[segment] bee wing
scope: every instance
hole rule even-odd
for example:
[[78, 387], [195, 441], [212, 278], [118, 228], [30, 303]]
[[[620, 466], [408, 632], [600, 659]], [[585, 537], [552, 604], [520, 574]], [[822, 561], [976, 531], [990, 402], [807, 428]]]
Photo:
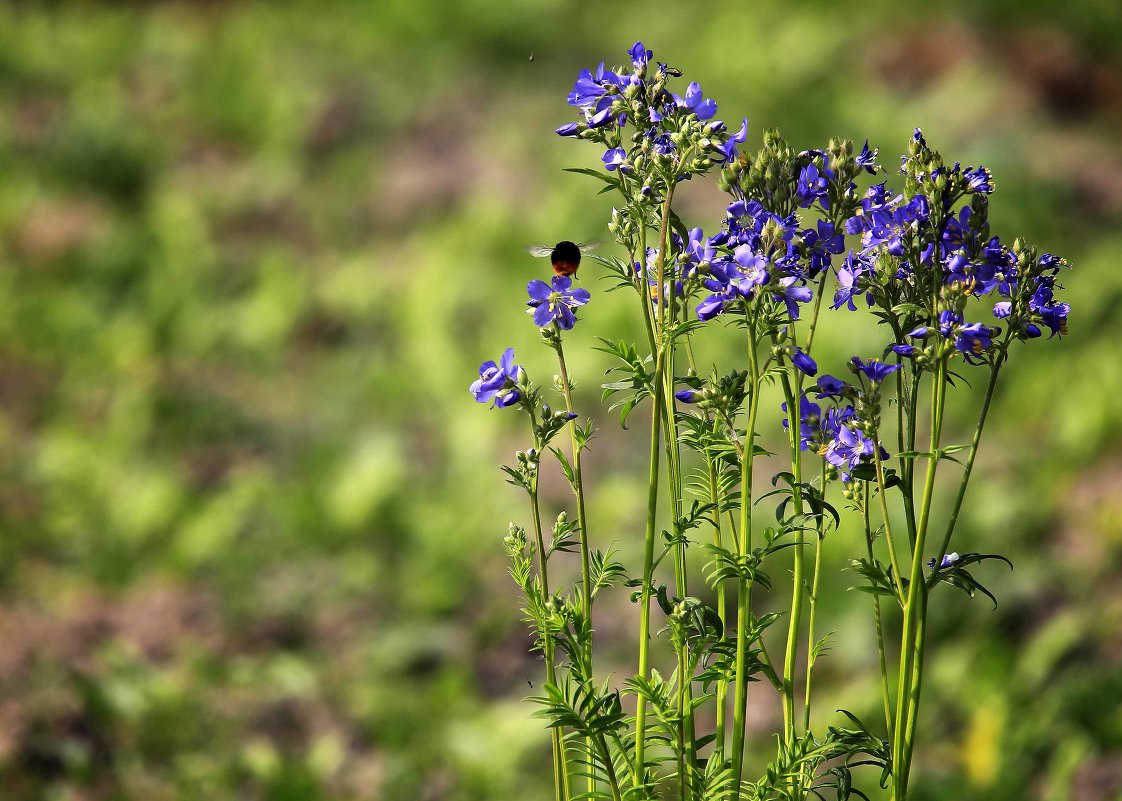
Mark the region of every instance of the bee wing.
[[578, 249], [583, 253], [588, 253], [597, 249], [600, 245], [600, 241], [581, 242], [577, 244]]
[[550, 246], [540, 245], [531, 245], [526, 248], [527, 252], [534, 257], [549, 257], [551, 254], [554, 248]]

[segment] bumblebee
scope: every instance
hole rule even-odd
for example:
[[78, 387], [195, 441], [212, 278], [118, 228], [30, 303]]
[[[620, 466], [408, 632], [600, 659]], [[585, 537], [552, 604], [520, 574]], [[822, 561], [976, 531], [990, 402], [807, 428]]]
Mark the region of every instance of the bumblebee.
[[575, 276], [581, 262], [582, 254], [595, 249], [597, 243], [576, 243], [566, 240], [557, 243], [554, 247], [542, 245], [528, 247], [528, 252], [535, 257], [549, 257], [551, 261], [555, 274], [563, 276]]

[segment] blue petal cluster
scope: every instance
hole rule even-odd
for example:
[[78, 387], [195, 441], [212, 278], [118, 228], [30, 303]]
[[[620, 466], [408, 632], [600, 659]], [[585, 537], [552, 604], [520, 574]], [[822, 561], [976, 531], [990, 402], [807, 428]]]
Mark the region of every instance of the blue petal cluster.
[[571, 330], [575, 324], [576, 317], [573, 310], [588, 303], [590, 299], [590, 293], [584, 288], [572, 289], [572, 279], [566, 276], [554, 276], [550, 285], [540, 280], [531, 280], [526, 288], [530, 299], [527, 304], [535, 322], [541, 328], [555, 322], [562, 330]]
[[514, 348], [509, 348], [504, 351], [498, 364], [493, 361], [486, 361], [480, 366], [478, 379], [468, 388], [478, 403], [485, 403], [491, 399], [494, 407], [501, 408], [512, 406], [521, 400], [520, 386], [524, 375], [523, 368], [514, 363]]

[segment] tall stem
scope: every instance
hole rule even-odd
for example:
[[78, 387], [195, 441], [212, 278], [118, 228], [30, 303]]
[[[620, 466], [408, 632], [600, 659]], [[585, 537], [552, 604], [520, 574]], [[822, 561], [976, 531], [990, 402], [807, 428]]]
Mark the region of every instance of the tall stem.
[[881, 448], [878, 431], [873, 431], [873, 441], [874, 461], [877, 486], [877, 491], [884, 523], [885, 536], [888, 548], [890, 560], [896, 584], [896, 595], [899, 602], [903, 603], [903, 595], [901, 570], [891, 526], [889, 511], [887, 504], [887, 489], [882, 458], [880, 454]]
[[[887, 732], [893, 732], [893, 718], [891, 696], [889, 685], [889, 678], [884, 640], [884, 635], [881, 612], [880, 596], [873, 593], [874, 619], [878, 649], [882, 694]], [[874, 539], [871, 525], [869, 504], [871, 500], [869, 484], [864, 482], [862, 507], [868, 559], [871, 565], [875, 560], [873, 548]]]
[[[571, 437], [573, 480], [573, 489], [577, 502], [581, 568], [581, 610], [587, 635], [583, 650], [584, 672], [591, 680], [593, 667], [592, 626], [592, 599], [590, 554], [585, 497], [582, 475], [582, 448], [578, 440], [576, 421], [574, 416], [569, 425]], [[558, 326], [555, 347], [558, 359], [561, 386], [566, 405], [566, 411], [571, 415], [576, 415], [560, 331]], [[596, 788], [596, 778], [594, 772], [590, 772], [588, 778], [588, 790], [593, 793]], [[591, 759], [594, 744], [589, 739], [586, 743], [586, 749]]]
[[[661, 384], [663, 369], [663, 354], [661, 350], [656, 354], [656, 367], [652, 391], [653, 396], [649, 460], [647, 518], [644, 545], [644, 555], [641, 597], [638, 675], [645, 679], [649, 674], [650, 629], [650, 603], [657, 516], [661, 427], [663, 417]], [[635, 785], [640, 786], [646, 782], [645, 742], [647, 706], [645, 697], [640, 693], [637, 700], [636, 727], [636, 756]]]
[[921, 684], [923, 652], [916, 633], [925, 625], [927, 585], [923, 572], [924, 549], [933, 497], [944, 406], [947, 365], [945, 356], [940, 358], [933, 378], [930, 443], [930, 455], [924, 483], [924, 492], [918, 521], [906, 602], [904, 608], [904, 624], [900, 656], [900, 668], [894, 740], [894, 794], [896, 801], [902, 801], [906, 797], [914, 733], [914, 717], [918, 712]]
[[[539, 576], [544, 597], [550, 597], [548, 569], [548, 553], [546, 549], [540, 515], [540, 507], [537, 489], [537, 479], [535, 476], [533, 490], [529, 493], [534, 531], [539, 559]], [[561, 729], [554, 726], [551, 731], [553, 759], [555, 776], [555, 797], [560, 801], [566, 801], [570, 796], [570, 784], [567, 760], [565, 755]], [[552, 632], [545, 632], [543, 645], [548, 681], [556, 687], [557, 681]]]
[[[657, 513], [659, 509], [659, 456], [664, 399], [663, 384], [668, 346], [665, 341], [664, 325], [665, 321], [664, 294], [666, 262], [666, 245], [670, 237], [670, 204], [674, 194], [674, 182], [672, 178], [666, 190], [659, 233], [659, 254], [655, 262], [657, 298], [657, 312], [655, 318], [655, 357], [654, 378], [651, 390], [653, 405], [651, 413], [651, 469], [647, 479], [646, 533], [643, 545], [643, 584], [640, 614], [640, 643], [638, 647], [638, 673], [644, 680], [651, 672], [651, 586], [654, 567], [654, 541]], [[636, 785], [646, 782], [646, 701], [642, 695], [638, 697], [635, 715], [635, 769]], [[646, 264], [645, 248], [640, 256]], [[641, 285], [645, 283], [645, 268]]]
[[[810, 731], [811, 715], [812, 680], [813, 670], [817, 658], [816, 651], [815, 628], [817, 605], [822, 563], [825, 521], [820, 515], [817, 522], [815, 556], [810, 595], [809, 596], [806, 676], [804, 702], [804, 731]], [[823, 460], [820, 476], [820, 485], [824, 496], [826, 484], [826, 464]]]
[[800, 425], [801, 405], [793, 390], [789, 374], [783, 373], [781, 381], [787, 405], [789, 442], [791, 448], [793, 481], [792, 496], [795, 517], [799, 524], [795, 534], [792, 595], [783, 677], [783, 711], [785, 735], [785, 743], [789, 746], [795, 740], [794, 683], [795, 663], [797, 659], [798, 637], [801, 624], [804, 590], [803, 583], [805, 534], [801, 519], [802, 509], [801, 474]]
[[[759, 403], [760, 377], [754, 316], [748, 315], [748, 353], [750, 365], [749, 384], [749, 412], [745, 430], [743, 451], [741, 455], [740, 525], [737, 552], [742, 563], [752, 550], [752, 490], [755, 432]], [[738, 594], [733, 737], [732, 748], [733, 768], [732, 799], [739, 798], [743, 769], [743, 750], [746, 724], [747, 682], [746, 674], [748, 623], [751, 612], [751, 588], [749, 582], [738, 581]]]
[[[590, 552], [587, 528], [587, 520], [584, 489], [582, 478], [582, 451], [576, 431], [576, 417], [570, 421], [573, 473], [574, 477], [573, 488], [577, 500], [578, 524], [580, 535], [580, 549], [582, 576], [582, 612], [589, 634], [584, 656], [587, 675], [592, 676], [592, 646], [591, 642], [592, 620], [592, 602]], [[571, 416], [576, 414], [572, 398], [571, 388], [563, 346], [558, 332], [556, 347], [562, 389], [566, 405], [566, 410]]]
[[[722, 547], [721, 501], [715, 460], [710, 455], [706, 455], [707, 470], [710, 493], [710, 502], [713, 506], [713, 542], [716, 547]], [[719, 758], [725, 751], [725, 736], [726, 702], [728, 691], [728, 680], [722, 675], [717, 681], [715, 702], [716, 710], [715, 735], [715, 745], [714, 754]], [[727, 631], [727, 605], [723, 585], [717, 588], [717, 612], [722, 626], [722, 637]], [[714, 428], [718, 424], [714, 420]]]

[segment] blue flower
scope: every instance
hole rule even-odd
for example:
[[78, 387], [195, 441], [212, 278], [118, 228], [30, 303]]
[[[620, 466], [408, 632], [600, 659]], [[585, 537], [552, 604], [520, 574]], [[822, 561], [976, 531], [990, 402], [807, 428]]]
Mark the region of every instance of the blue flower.
[[798, 303], [807, 303], [814, 297], [811, 289], [804, 285], [795, 285], [800, 279], [796, 276], [790, 276], [779, 279], [778, 284], [781, 289], [781, 294], [774, 294], [773, 299], [781, 300], [785, 303], [788, 313], [792, 320], [799, 320], [799, 314]]
[[508, 348], [504, 352], [498, 365], [493, 361], [484, 362], [479, 369], [480, 376], [469, 388], [478, 403], [484, 403], [493, 399], [493, 407], [504, 408], [516, 403], [522, 398], [518, 388], [525, 371], [519, 366], [514, 364], [514, 348]]
[[[1050, 337], [1059, 334], [1064, 336], [1067, 332], [1067, 319], [1070, 312], [1070, 305], [1066, 303], [1056, 303], [1054, 299], [1055, 274], [1042, 274], [1035, 279], [1035, 286], [1029, 299], [1028, 306], [1035, 319], [1045, 324], [1051, 331]], [[1040, 265], [1046, 269], [1058, 270], [1060, 265], [1066, 263], [1061, 260], [1057, 260], [1048, 253], [1040, 259]]]
[[644, 45], [641, 41], [637, 41], [628, 52], [631, 58], [633, 67], [637, 73], [643, 73], [649, 61], [653, 55], [653, 51], [646, 49]]
[[696, 309], [696, 313], [699, 320], [703, 321], [707, 321], [716, 317], [723, 313], [727, 304], [731, 301], [736, 299], [737, 295], [733, 292], [728, 292], [727, 290], [710, 295], [699, 303]]
[[800, 371], [809, 376], [814, 376], [817, 372], [817, 366], [815, 361], [807, 354], [803, 352], [801, 348], [796, 347], [795, 352], [791, 357], [792, 362]]
[[688, 240], [685, 245], [685, 252], [688, 264], [685, 274], [688, 279], [699, 271], [706, 272], [716, 255], [716, 251], [712, 243], [704, 237], [704, 233], [700, 227], [695, 227], [688, 232]]
[[736, 134], [732, 134], [719, 148], [724, 158], [718, 160], [724, 162], [733, 161], [738, 157], [739, 153], [736, 147], [737, 144], [742, 144], [747, 140], [748, 122], [747, 118], [743, 118], [742, 126]]
[[992, 329], [980, 323], [971, 323], [959, 327], [955, 333], [955, 348], [962, 353], [968, 362], [974, 363], [974, 357], [979, 356], [992, 345], [992, 338], [1000, 329]]
[[864, 374], [869, 380], [875, 384], [879, 384], [893, 372], [900, 369], [901, 365], [897, 364], [893, 365], [886, 364], [876, 359], [870, 359], [867, 363], [855, 356], [850, 360], [856, 371]]
[[765, 285], [769, 282], [770, 276], [767, 270], [769, 263], [766, 258], [753, 252], [749, 246], [743, 245], [735, 249], [733, 256], [735, 261], [739, 268], [735, 282], [738, 292], [744, 297], [751, 297], [757, 287]]
[[820, 220], [817, 224], [817, 231], [808, 229], [803, 232], [803, 242], [810, 249], [811, 261], [810, 277], [816, 276], [823, 270], [829, 267], [831, 263], [831, 255], [840, 255], [844, 249], [844, 235], [837, 231], [832, 223]]
[[609, 124], [616, 119], [613, 115], [611, 106], [609, 105], [594, 113], [586, 110], [587, 122], [587, 126], [591, 129], [599, 128]]
[[711, 119], [716, 114], [717, 108], [715, 101], [704, 97], [700, 86], [697, 82], [693, 82], [688, 85], [685, 98], [674, 96], [675, 101], [680, 108], [686, 109], [696, 114], [699, 120], [704, 121]]
[[1067, 323], [1068, 317], [1070, 310], [1070, 305], [1066, 303], [1060, 303], [1040, 308], [1036, 310], [1040, 315], [1041, 320], [1050, 330], [1050, 337], [1058, 334], [1062, 336], [1068, 334]]
[[830, 177], [832, 177], [832, 172], [825, 168], [821, 172], [813, 162], [803, 167], [800, 172], [795, 193], [801, 207], [808, 208], [816, 201], [821, 200], [826, 201]]
[[649, 138], [653, 138], [653, 148], [655, 152], [661, 155], [668, 156], [673, 155], [676, 149], [669, 135], [664, 133], [656, 137], [654, 135], [654, 128]]
[[869, 188], [860, 202], [854, 216], [845, 221], [844, 228], [847, 234], [853, 235], [862, 234], [868, 231], [876, 225], [884, 225], [891, 221], [893, 207], [902, 201], [902, 196], [898, 195], [894, 197], [888, 193], [886, 181]]
[[994, 192], [995, 186], [991, 172], [983, 166], [979, 166], [977, 169], [969, 168], [963, 173], [963, 177], [966, 183], [966, 191], [969, 193], [975, 193], [990, 194]]
[[[896, 208], [888, 216], [874, 216], [872, 226], [863, 233], [862, 243], [866, 251], [881, 245], [892, 255], [898, 257], [904, 254], [903, 237], [914, 228], [917, 221], [926, 219], [930, 210], [929, 200], [923, 195], [916, 195], [910, 202]], [[847, 232], [850, 225], [847, 221]]]
[[976, 295], [988, 293], [1000, 283], [997, 270], [999, 265], [1003, 264], [1005, 254], [996, 236], [984, 250], [980, 259], [971, 260], [963, 250], [949, 254], [944, 263], [945, 281], [948, 285], [957, 282], [964, 284], [967, 291]]
[[[939, 562], [939, 570], [950, 568], [957, 564], [961, 558], [957, 552], [951, 552], [953, 553], [943, 555]], [[933, 569], [935, 569], [936, 560], [933, 558], [928, 561], [928, 566]]]
[[942, 241], [947, 250], [955, 250], [974, 246], [976, 237], [975, 233], [971, 227], [971, 219], [973, 212], [970, 205], [964, 205], [960, 210], [957, 216], [951, 215], [945, 224]]
[[526, 304], [531, 307], [534, 321], [539, 327], [544, 327], [555, 321], [561, 329], [568, 330], [574, 326], [576, 320], [573, 309], [585, 305], [590, 299], [590, 293], [583, 288], [571, 289], [572, 279], [566, 276], [553, 276], [552, 286], [540, 280], [531, 280], [526, 288], [531, 299]]
[[[839, 417], [836, 423], [837, 427], [834, 436], [825, 448], [823, 454], [827, 462], [841, 471], [843, 481], [848, 480], [850, 473], [869, 458], [876, 454], [876, 447], [873, 440], [860, 431], [845, 424], [854, 418], [848, 417], [843, 420]], [[882, 458], [887, 458], [888, 454], [881, 449]]]
[[577, 137], [580, 133], [580, 127], [578, 123], [569, 123], [555, 129], [555, 132], [559, 135], [565, 137]]
[[621, 172], [626, 173], [630, 171], [631, 167], [625, 150], [621, 147], [617, 147], [606, 151], [602, 157], [602, 160], [607, 170], [613, 171], [618, 168]]
[[[835, 292], [833, 305], [833, 309], [838, 309], [845, 305], [851, 311], [857, 311], [853, 298], [862, 292], [861, 280], [872, 276], [875, 268], [874, 262], [867, 256], [850, 251], [846, 258], [844, 266], [838, 269], [839, 289]], [[872, 294], [866, 290], [865, 294], [868, 305], [872, 306], [874, 301]]]
[[[992, 337], [997, 335], [1001, 329], [987, 327], [980, 323], [964, 323], [961, 315], [949, 310], [945, 310], [939, 313], [936, 327], [921, 326], [905, 335], [910, 338], [924, 339], [936, 333], [946, 340], [954, 339], [955, 349], [964, 354], [967, 362], [973, 364], [980, 363], [974, 358], [980, 355], [992, 345]], [[995, 316], [1008, 316], [1008, 310], [1000, 303], [995, 306]], [[908, 346], [898, 345], [891, 348], [896, 352], [906, 356], [915, 355], [905, 351]]]
[[675, 398], [681, 402], [689, 404], [695, 403], [701, 400], [703, 396], [703, 393], [697, 390], [691, 389], [685, 389], [674, 393]]
[[815, 396], [819, 399], [838, 397], [843, 397], [849, 387], [847, 383], [839, 379], [828, 374], [825, 374], [818, 378], [817, 384], [818, 392]]
[[874, 149], [870, 150], [868, 140], [866, 140], [863, 149], [856, 159], [857, 166], [863, 168], [870, 174], [875, 174], [879, 167], [875, 162], [878, 153], [878, 149]]
[[588, 70], [581, 70], [573, 89], [569, 94], [567, 100], [570, 105], [590, 111], [599, 112], [611, 106], [611, 97], [623, 89], [625, 82], [618, 74], [605, 68], [604, 63], [600, 63], [595, 76]]

